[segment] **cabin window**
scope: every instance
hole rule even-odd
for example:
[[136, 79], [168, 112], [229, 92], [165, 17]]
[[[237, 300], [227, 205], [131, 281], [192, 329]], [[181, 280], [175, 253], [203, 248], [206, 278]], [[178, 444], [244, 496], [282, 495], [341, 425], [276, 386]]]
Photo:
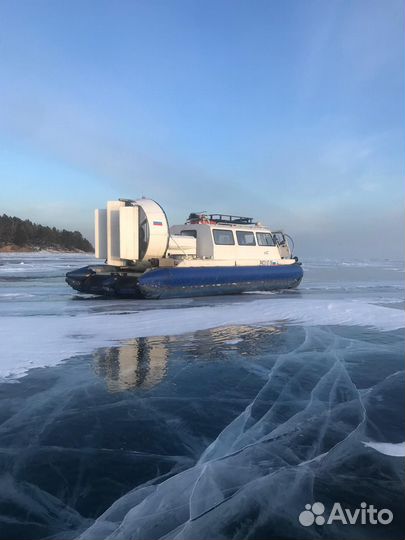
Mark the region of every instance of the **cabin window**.
[[234, 239], [233, 232], [229, 230], [217, 229], [213, 229], [213, 231], [214, 241], [216, 245], [234, 245], [235, 243]]
[[190, 236], [196, 238], [197, 238], [197, 231], [195, 230], [182, 230], [181, 233], [181, 235], [186, 236]]
[[239, 245], [244, 246], [255, 246], [256, 244], [255, 240], [254, 233], [250, 231], [236, 231], [237, 238], [238, 242]]
[[286, 243], [284, 235], [282, 232], [277, 232], [273, 234], [274, 242], [275, 242], [280, 245], [284, 245]]
[[273, 237], [270, 233], [258, 232], [256, 234], [258, 245], [263, 246], [275, 246], [274, 242]]

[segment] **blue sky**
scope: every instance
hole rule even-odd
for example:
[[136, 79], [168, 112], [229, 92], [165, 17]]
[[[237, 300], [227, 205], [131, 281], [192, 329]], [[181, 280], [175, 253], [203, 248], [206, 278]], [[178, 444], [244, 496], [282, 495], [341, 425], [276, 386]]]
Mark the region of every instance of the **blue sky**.
[[275, 228], [281, 227], [295, 236], [300, 256], [399, 257], [403, 246], [404, 158], [404, 11], [401, 0], [266, 0], [78, 1], [0, 1], [0, 178], [1, 186], [0, 211], [48, 224], [79, 230], [92, 238], [93, 207], [103, 207], [109, 198], [151, 196], [166, 208], [171, 223], [182, 222], [191, 210], [249, 214]]

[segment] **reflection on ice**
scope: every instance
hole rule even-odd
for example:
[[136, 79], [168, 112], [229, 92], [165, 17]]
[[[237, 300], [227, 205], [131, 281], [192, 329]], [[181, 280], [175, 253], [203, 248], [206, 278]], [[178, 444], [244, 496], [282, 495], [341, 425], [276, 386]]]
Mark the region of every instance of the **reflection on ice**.
[[97, 351], [94, 356], [95, 372], [106, 379], [109, 390], [114, 391], [124, 390], [136, 387], [148, 388], [154, 386], [164, 378], [167, 369], [168, 353], [165, 341], [170, 338], [158, 340], [151, 338], [138, 338], [140, 339], [130, 340], [120, 347]]
[[140, 338], [130, 340], [119, 346], [96, 351], [93, 356], [95, 373], [106, 380], [109, 391], [121, 391], [137, 387], [145, 389], [151, 388], [163, 380], [167, 373], [169, 356], [174, 350], [179, 349], [185, 357], [195, 359], [200, 357], [215, 358], [226, 358], [227, 353], [237, 350], [241, 356], [257, 353], [260, 347], [260, 339], [283, 331], [282, 327], [276, 327], [275, 326], [244, 326], [217, 328], [203, 332], [199, 332], [179, 338], [175, 336]]

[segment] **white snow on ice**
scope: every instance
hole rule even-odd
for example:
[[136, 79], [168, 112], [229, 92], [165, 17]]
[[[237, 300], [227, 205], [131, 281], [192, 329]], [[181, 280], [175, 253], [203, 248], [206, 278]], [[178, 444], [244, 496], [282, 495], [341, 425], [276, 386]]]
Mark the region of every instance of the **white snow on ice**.
[[161, 335], [175, 335], [222, 326], [287, 322], [308, 325], [357, 325], [373, 327], [383, 331], [395, 330], [405, 326], [404, 313], [399, 310], [357, 301], [303, 300], [299, 298], [269, 299], [238, 303], [174, 309], [156, 309], [130, 313], [114, 314], [110, 313], [51, 316], [47, 315], [18, 317], [14, 316], [1, 317], [0, 340], [2, 353], [0, 363], [0, 377], [15, 377], [23, 375], [30, 368], [54, 365], [74, 355], [88, 353], [100, 347], [110, 346], [131, 338]]
[[370, 447], [379, 452], [386, 455], [396, 457], [405, 457], [405, 442], [393, 444], [394, 443], [372, 442], [362, 442], [366, 447]]

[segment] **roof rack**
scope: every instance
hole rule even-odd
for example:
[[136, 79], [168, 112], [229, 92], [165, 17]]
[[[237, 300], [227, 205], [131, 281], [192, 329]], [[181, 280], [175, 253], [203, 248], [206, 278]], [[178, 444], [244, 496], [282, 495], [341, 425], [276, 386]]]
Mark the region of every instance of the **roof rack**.
[[228, 215], [224, 214], [208, 214], [205, 212], [200, 212], [198, 213], [190, 213], [186, 223], [203, 223], [216, 224], [220, 223], [225, 224], [253, 225], [254, 223], [253, 218], [249, 217]]
[[241, 224], [253, 224], [253, 218], [251, 217], [237, 216], [221, 214], [209, 214], [208, 216], [210, 220], [215, 222], [218, 223]]

